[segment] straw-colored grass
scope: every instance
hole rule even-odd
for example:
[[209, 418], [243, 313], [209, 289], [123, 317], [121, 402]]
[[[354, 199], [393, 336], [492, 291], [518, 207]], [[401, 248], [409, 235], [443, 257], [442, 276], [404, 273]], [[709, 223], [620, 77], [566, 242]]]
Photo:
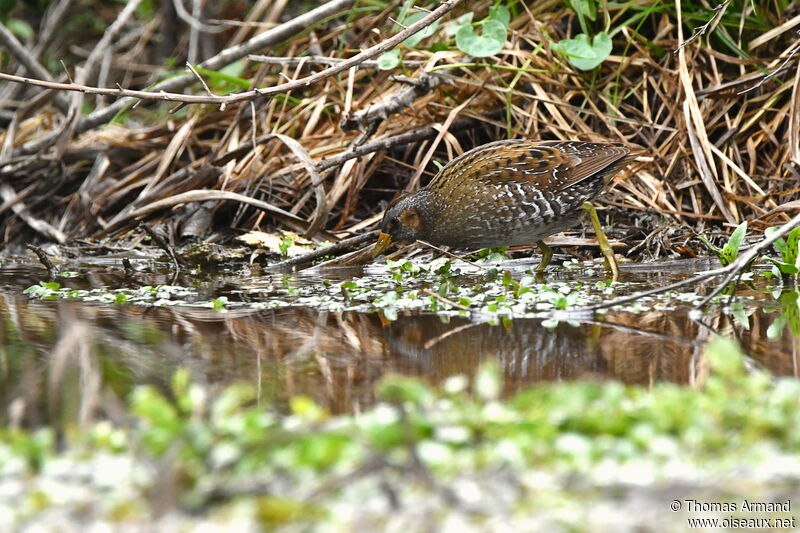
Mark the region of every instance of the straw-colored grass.
[[[441, 32], [402, 52], [403, 67], [390, 72], [368, 66], [334, 76], [302, 90], [221, 109], [208, 105], [191, 105], [170, 116], [162, 105], [144, 104], [126, 112], [127, 120], [74, 136], [61, 146], [27, 155], [11, 150], [63, 126], [63, 117], [51, 108], [40, 108], [7, 132], [0, 182], [5, 191], [1, 211], [4, 244], [31, 240], [32, 233], [50, 238], [13, 208], [22, 205], [31, 217], [61, 231], [68, 238], [140, 238], [133, 212], [187, 191], [220, 190], [247, 195], [295, 215], [295, 230], [322, 215], [321, 227], [342, 236], [361, 231], [378, 220], [383, 207], [398, 191], [423, 185], [441, 163], [478, 144], [501, 138], [620, 140], [647, 151], [598, 202], [616, 238], [628, 242], [630, 255], [693, 254], [697, 242], [688, 243], [693, 232], [724, 231], [743, 220], [760, 229], [788, 220], [800, 193], [800, 76], [797, 34], [800, 15], [780, 2], [751, 2], [736, 0], [715, 11], [707, 4], [632, 2], [599, 7], [593, 29], [601, 31], [607, 19], [614, 46], [612, 53], [594, 72], [577, 71], [551, 44], [581, 31], [575, 13], [560, 2], [508, 2], [514, 14], [505, 48], [495, 56], [479, 60], [465, 57]], [[344, 59], [391, 36], [400, 2], [365, 1], [267, 52], [271, 57], [296, 58], [309, 55]], [[173, 229], [176, 235], [194, 235], [226, 242], [236, 232], [287, 226], [287, 220], [243, 203], [211, 200], [148, 212], [147, 221]], [[436, 80], [432, 88], [418, 90], [404, 109], [364, 126], [364, 132], [342, 128], [342, 119], [393, 99], [409, 85], [391, 75], [419, 78], [427, 71]], [[268, 63], [243, 61], [240, 77], [267, 88], [327, 67], [310, 61], [274, 60]], [[108, 80], [143, 80], [142, 72], [159, 68], [142, 59], [153, 45], [144, 37], [115, 53]], [[315, 187], [307, 167], [286, 144], [267, 134], [281, 134], [297, 140], [318, 167], [321, 183]], [[215, 37], [220, 49], [247, 40], [259, 27], [246, 25]], [[387, 138], [390, 147], [345, 160], [347, 152]], [[478, 21], [485, 15], [491, 1], [468, 2]], [[255, 17], [257, 21], [275, 23], [281, 15], [280, 9]], [[705, 33], [686, 43], [695, 27], [711, 22]], [[395, 143], [392, 138], [417, 130], [412, 142]], [[446, 19], [451, 21], [467, 9], [463, 4]], [[436, 2], [418, 2], [432, 9]], [[204, 94], [199, 82], [192, 90]]]

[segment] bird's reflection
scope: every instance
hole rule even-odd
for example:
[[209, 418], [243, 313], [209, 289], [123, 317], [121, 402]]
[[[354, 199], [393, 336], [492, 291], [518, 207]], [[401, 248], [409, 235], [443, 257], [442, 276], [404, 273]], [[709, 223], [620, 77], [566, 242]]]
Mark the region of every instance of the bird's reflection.
[[680, 312], [608, 313], [602, 321], [548, 323], [534, 319], [476, 323], [465, 318], [409, 314], [389, 323], [376, 313], [324, 312], [309, 308], [286, 308], [269, 311], [239, 310], [223, 313], [195, 307], [147, 308], [135, 306], [88, 305], [73, 301], [42, 303], [0, 293], [0, 313], [7, 318], [0, 342], [0, 417], [30, 426], [82, 416], [84, 421], [110, 415], [134, 386], [149, 383], [168, 391], [172, 375], [179, 368], [188, 368], [194, 381], [207, 385], [213, 393], [229, 383], [246, 381], [257, 389], [258, 402], [271, 409], [286, 409], [289, 397], [304, 394], [334, 412], [360, 412], [376, 402], [376, 384], [389, 373], [417, 376], [435, 383], [457, 374], [473, 375], [483, 361], [496, 360], [505, 375], [506, 394], [538, 381], [609, 379], [647, 386], [662, 380], [692, 384], [700, 384], [709, 371], [702, 350], [714, 333], [738, 337], [745, 351], [761, 366], [777, 374], [798, 375], [798, 342], [795, 333], [796, 299], [776, 310], [749, 308], [747, 329], [721, 313], [710, 313], [703, 328]]
[[492, 358], [498, 361], [510, 386], [545, 380], [579, 379], [613, 377], [628, 383], [648, 384], [657, 379], [686, 381], [688, 374], [685, 368], [692, 356], [692, 345], [682, 337], [663, 335], [652, 336], [625, 325], [597, 323], [571, 325], [563, 322], [547, 328], [539, 319], [519, 319], [504, 323], [472, 323], [465, 319], [453, 319], [447, 322], [431, 316], [401, 317], [384, 330], [389, 346], [400, 364], [406, 364], [405, 371], [438, 379], [457, 373], [472, 374], [481, 361]]

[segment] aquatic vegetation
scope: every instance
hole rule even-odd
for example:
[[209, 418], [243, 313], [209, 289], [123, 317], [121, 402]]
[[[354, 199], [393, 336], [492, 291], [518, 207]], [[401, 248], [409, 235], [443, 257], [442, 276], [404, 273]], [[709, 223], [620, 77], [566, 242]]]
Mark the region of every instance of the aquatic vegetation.
[[[273, 309], [285, 307], [309, 307], [321, 310], [370, 312], [379, 311], [390, 321], [403, 311], [430, 312], [446, 316], [471, 316], [478, 320], [493, 320], [497, 318], [552, 318], [552, 313], [579, 311], [585, 307], [604, 302], [619, 294], [637, 290], [642, 283], [611, 283], [603, 279], [591, 280], [595, 273], [594, 263], [567, 261], [562, 269], [569, 276], [582, 276], [577, 279], [558, 277], [546, 282], [534, 276], [529, 263], [517, 267], [513, 261], [493, 263], [488, 259], [498, 251], [486, 251], [482, 262], [474, 264], [442, 257], [429, 261], [387, 260], [385, 265], [371, 265], [362, 276], [335, 282], [319, 277], [312, 278], [283, 274], [278, 277], [256, 277], [248, 279], [246, 288], [234, 289], [209, 299], [196, 288], [169, 285], [126, 288], [73, 289], [56, 282], [41, 282], [22, 291], [29, 297], [42, 300], [79, 299], [84, 301], [134, 305], [207, 307], [218, 311], [234, 309]], [[648, 296], [615, 309], [638, 312], [654, 309], [672, 309], [697, 303], [703, 297], [691, 290], [684, 292], [670, 291], [660, 295]], [[713, 301], [725, 303], [728, 296], [722, 295]]]
[[716, 255], [723, 266], [731, 264], [738, 256], [739, 250], [747, 232], [747, 221], [743, 221], [729, 237], [724, 247], [720, 248], [712, 244], [709, 240], [698, 234], [697, 239], [701, 241], [706, 247]]
[[[790, 276], [800, 273], [800, 227], [792, 230], [789, 234], [786, 239], [780, 238], [773, 245], [781, 259], [767, 258], [773, 265], [772, 274], [778, 276]], [[765, 237], [777, 231], [778, 228], [768, 228], [765, 232]]]

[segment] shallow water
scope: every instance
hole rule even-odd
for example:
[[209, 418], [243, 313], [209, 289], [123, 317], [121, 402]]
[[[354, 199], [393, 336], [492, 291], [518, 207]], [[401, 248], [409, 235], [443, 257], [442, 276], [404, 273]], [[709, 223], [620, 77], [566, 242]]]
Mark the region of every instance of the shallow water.
[[[283, 410], [290, 395], [305, 394], [335, 412], [357, 412], [375, 402], [375, 384], [388, 372], [419, 376], [436, 383], [455, 374], [472, 375], [482, 360], [497, 359], [505, 374], [507, 393], [539, 380], [608, 379], [646, 386], [660, 380], [689, 384], [700, 382], [707, 372], [702, 349], [714, 331], [739, 339], [752, 364], [782, 375], [798, 376], [798, 338], [791, 333], [793, 308], [781, 307], [764, 279], [741, 289], [747, 326], [713, 306], [701, 324], [688, 319], [689, 305], [677, 302], [672, 310], [615, 311], [578, 323], [549, 323], [533, 317], [491, 321], [423, 312], [401, 312], [393, 322], [376, 312], [336, 312], [296, 306], [267, 310], [234, 307], [225, 313], [194, 306], [163, 307], [64, 300], [38, 301], [22, 294], [22, 290], [47, 278], [40, 265], [13, 263], [0, 267], [0, 416], [3, 422], [28, 426], [89, 421], [123, 412], [121, 398], [135, 385], [148, 383], [167, 388], [172, 374], [179, 367], [188, 367], [195, 380], [218, 387], [240, 380], [257, 385], [260, 402]], [[240, 272], [193, 278], [197, 301], [223, 295], [253, 299], [288, 281], [285, 277], [243, 280]], [[171, 276], [143, 271], [127, 278], [118, 264], [80, 265], [77, 277], [59, 280], [73, 289], [168, 284]], [[625, 273], [629, 291], [666, 284], [708, 265], [694, 263], [662, 264]], [[290, 276], [288, 283], [299, 288], [319, 282], [320, 273]], [[338, 282], [353, 274], [334, 270], [325, 274]], [[586, 279], [584, 274], [557, 274], [561, 280]], [[243, 293], [243, 286], [262, 287], [261, 291]], [[697, 287], [707, 293], [713, 283]], [[780, 320], [788, 324], [779, 330]]]

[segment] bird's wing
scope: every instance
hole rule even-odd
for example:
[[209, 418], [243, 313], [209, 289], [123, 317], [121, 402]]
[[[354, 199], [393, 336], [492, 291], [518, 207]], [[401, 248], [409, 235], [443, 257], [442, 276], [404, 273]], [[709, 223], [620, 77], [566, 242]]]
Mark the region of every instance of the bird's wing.
[[629, 149], [618, 143], [592, 143], [577, 141], [542, 141], [508, 140], [487, 144], [466, 152], [446, 165], [425, 188], [431, 190], [438, 190], [444, 194], [466, 191], [474, 186], [496, 185], [515, 183], [556, 192], [563, 190], [587, 178], [601, 173], [605, 177], [611, 177], [632, 157]]

